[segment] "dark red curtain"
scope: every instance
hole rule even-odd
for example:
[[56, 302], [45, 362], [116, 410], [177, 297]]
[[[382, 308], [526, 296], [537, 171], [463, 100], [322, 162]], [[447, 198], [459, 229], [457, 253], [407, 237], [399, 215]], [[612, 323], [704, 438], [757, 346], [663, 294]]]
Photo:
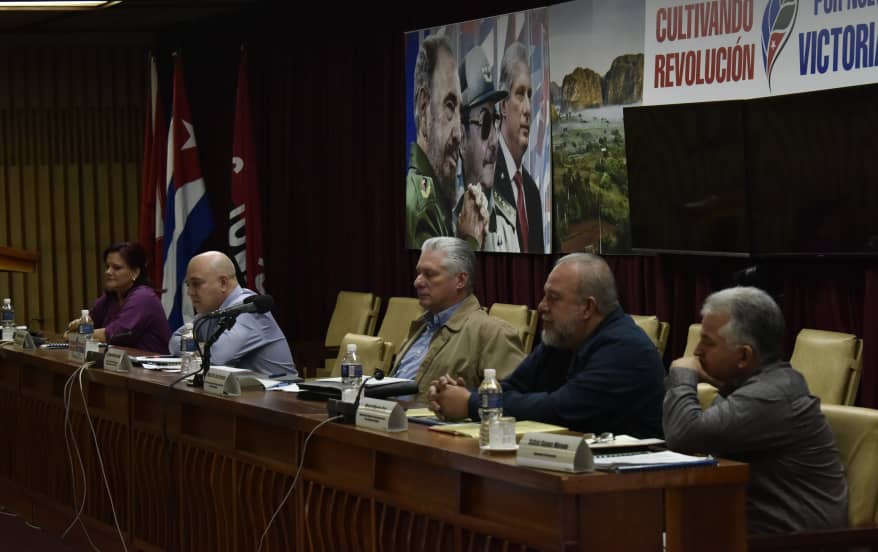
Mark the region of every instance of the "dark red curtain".
[[[183, 45], [190, 96], [205, 172], [218, 213], [227, 213], [228, 181], [237, 48], [242, 39], [248, 42], [258, 152], [262, 163], [266, 268], [270, 291], [277, 301], [276, 315], [291, 341], [322, 341], [338, 290], [369, 290], [383, 297], [411, 296], [417, 252], [405, 250], [403, 232], [404, 203], [403, 186], [407, 157], [404, 133], [403, 30], [435, 24], [437, 16], [395, 15], [380, 29], [364, 24], [374, 17], [347, 13], [339, 19], [315, 21], [311, 28], [270, 13], [260, 13], [247, 22], [226, 22], [209, 29], [170, 33], [163, 39], [169, 50]], [[790, 353], [797, 330], [806, 327], [853, 332], [866, 340], [864, 372], [858, 404], [878, 407], [878, 355], [873, 352], [878, 330], [878, 261], [801, 260], [756, 262], [752, 260], [701, 256], [609, 256], [624, 308], [630, 313], [655, 314], [672, 325], [666, 363], [683, 352], [689, 323], [698, 321], [701, 302], [711, 292], [732, 284], [734, 273], [757, 263], [765, 271], [787, 318], [786, 351]], [[556, 256], [480, 254], [475, 289], [484, 306], [496, 302], [523, 303], [535, 307], [542, 295], [542, 286]], [[442, 20], [458, 20], [511, 10], [480, 5], [458, 9], [458, 18], [442, 13]], [[221, 248], [224, 235], [214, 241]]]

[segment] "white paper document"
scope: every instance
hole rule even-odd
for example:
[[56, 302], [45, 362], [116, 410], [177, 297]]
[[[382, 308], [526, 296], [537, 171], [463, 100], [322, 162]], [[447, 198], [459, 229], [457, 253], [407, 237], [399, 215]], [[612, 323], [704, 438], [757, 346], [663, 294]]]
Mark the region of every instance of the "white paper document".
[[[366, 387], [373, 387], [377, 386], [390, 384], [394, 383], [410, 381], [410, 380], [402, 378], [388, 377], [386, 376], [380, 380], [373, 378], [366, 381]], [[334, 377], [330, 378], [322, 378], [315, 381], [333, 382], [337, 383], [341, 383], [341, 377]]]
[[714, 465], [718, 462], [712, 456], [702, 457], [683, 454], [668, 450], [655, 452], [628, 452], [602, 455], [598, 454], [594, 455], [594, 467], [599, 470], [616, 471], [627, 471], [677, 467], [685, 467], [697, 465]]

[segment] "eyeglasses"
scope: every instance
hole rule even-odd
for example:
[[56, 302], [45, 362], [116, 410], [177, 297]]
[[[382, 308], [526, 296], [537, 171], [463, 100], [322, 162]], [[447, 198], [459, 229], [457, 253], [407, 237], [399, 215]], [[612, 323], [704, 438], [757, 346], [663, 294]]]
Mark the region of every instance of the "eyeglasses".
[[464, 124], [480, 126], [481, 130], [481, 136], [482, 140], [486, 140], [489, 138], [492, 128], [499, 130], [501, 118], [499, 114], [483, 109], [482, 109], [479, 116], [479, 120], [470, 120], [464, 121]]
[[615, 442], [614, 434], [610, 432], [605, 432], [598, 435], [592, 433], [588, 433], [584, 434], [584, 438], [588, 444], [595, 444]]

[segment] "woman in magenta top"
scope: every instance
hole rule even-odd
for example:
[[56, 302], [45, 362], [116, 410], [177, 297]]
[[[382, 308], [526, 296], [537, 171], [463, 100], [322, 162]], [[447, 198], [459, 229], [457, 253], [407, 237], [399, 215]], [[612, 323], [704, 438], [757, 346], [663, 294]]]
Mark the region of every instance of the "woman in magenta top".
[[[94, 323], [94, 339], [114, 345], [135, 348], [157, 353], [166, 353], [170, 334], [169, 325], [157, 293], [146, 272], [146, 255], [142, 246], [135, 242], [120, 242], [112, 245], [103, 252], [106, 265], [105, 278], [105, 293], [98, 299], [89, 311]], [[68, 330], [73, 331], [78, 329], [79, 319], [69, 323]]]

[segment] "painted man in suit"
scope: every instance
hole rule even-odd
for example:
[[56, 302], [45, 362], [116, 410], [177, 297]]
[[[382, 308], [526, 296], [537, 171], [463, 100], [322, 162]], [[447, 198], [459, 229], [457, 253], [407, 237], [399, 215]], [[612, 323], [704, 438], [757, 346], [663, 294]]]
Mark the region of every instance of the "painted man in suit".
[[516, 226], [520, 251], [534, 253], [544, 253], [542, 206], [539, 189], [531, 176], [521, 164], [528, 146], [531, 122], [531, 110], [532, 90], [528, 50], [522, 43], [515, 42], [506, 49], [502, 61], [500, 77], [500, 89], [508, 92], [508, 98], [500, 102], [501, 121], [500, 144], [500, 155], [496, 165], [495, 185], [497, 191], [507, 202], [516, 207], [518, 216]]

